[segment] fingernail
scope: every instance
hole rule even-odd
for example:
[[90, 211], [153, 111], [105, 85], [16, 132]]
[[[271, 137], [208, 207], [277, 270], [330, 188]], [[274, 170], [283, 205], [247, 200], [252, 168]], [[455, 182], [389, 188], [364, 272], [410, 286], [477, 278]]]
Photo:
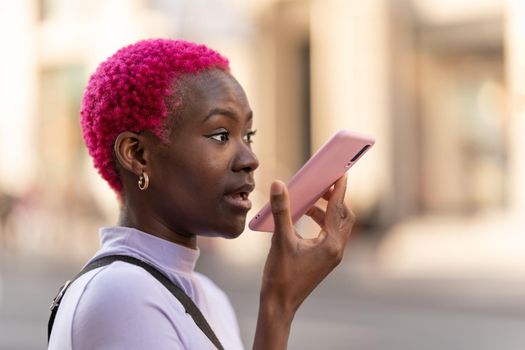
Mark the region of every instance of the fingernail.
[[283, 184], [279, 181], [275, 181], [277, 182], [272, 183], [271, 188], [271, 195], [276, 196], [283, 194], [284, 188], [283, 189]]

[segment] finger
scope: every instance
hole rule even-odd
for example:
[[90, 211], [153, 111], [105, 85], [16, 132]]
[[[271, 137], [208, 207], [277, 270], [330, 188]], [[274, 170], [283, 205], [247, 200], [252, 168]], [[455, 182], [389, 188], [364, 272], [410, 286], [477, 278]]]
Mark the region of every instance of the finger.
[[323, 194], [322, 198], [328, 201], [330, 198], [333, 192], [334, 187], [333, 186], [333, 185], [329, 187], [327, 191]]
[[306, 213], [306, 215], [312, 218], [319, 226], [323, 227], [324, 224], [325, 214], [324, 210], [316, 206], [311, 207]]
[[350, 228], [347, 233], [347, 240], [350, 235], [352, 230], [352, 229], [355, 224], [357, 219], [355, 214], [352, 209], [349, 209], [349, 224]]
[[345, 194], [346, 190], [346, 185], [347, 179], [346, 174], [342, 177], [336, 181], [332, 195], [329, 201], [327, 206], [325, 223], [330, 225], [335, 228], [339, 231], [348, 224], [348, 220], [350, 215], [350, 209], [346, 205], [344, 201]]
[[347, 179], [347, 175], [345, 174], [335, 182], [334, 187], [329, 200], [328, 207], [341, 206], [345, 205], [344, 204], [344, 200], [346, 189]]
[[287, 189], [285, 184], [280, 181], [274, 181], [271, 186], [271, 191], [270, 200], [272, 212], [274, 220], [274, 231], [277, 233], [288, 233], [291, 237], [291, 235], [295, 235], [293, 226], [291, 218], [289, 201]]

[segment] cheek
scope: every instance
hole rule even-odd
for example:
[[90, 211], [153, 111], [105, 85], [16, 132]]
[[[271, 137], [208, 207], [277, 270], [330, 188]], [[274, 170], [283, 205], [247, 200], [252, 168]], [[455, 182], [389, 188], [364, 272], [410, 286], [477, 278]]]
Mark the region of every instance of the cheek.
[[224, 191], [224, 186], [226, 182], [226, 177], [228, 169], [226, 165], [214, 159], [209, 159], [205, 160], [202, 160], [203, 163], [193, 169], [194, 183], [197, 187], [195, 190], [201, 193], [207, 193], [212, 196], [222, 195]]
[[196, 152], [189, 157], [183, 159], [179, 158], [179, 161], [173, 161], [163, 170], [172, 169], [166, 176], [169, 180], [170, 186], [177, 190], [177, 189], [189, 192], [188, 195], [196, 194], [204, 192], [212, 193], [223, 190], [224, 179], [227, 175], [229, 167], [229, 163], [225, 158], [218, 154], [210, 152]]

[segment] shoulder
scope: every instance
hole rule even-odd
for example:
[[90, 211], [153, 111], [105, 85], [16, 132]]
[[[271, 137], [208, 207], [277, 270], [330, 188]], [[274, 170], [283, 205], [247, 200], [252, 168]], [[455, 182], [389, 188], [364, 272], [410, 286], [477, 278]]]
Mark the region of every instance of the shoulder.
[[[143, 347], [164, 349], [169, 344], [178, 348], [182, 341], [183, 333], [177, 331], [185, 321], [185, 311], [180, 303], [174, 303], [172, 298], [163, 285], [141, 267], [118, 261], [96, 270], [89, 276], [81, 276], [90, 279], [85, 282], [84, 289], [79, 299], [74, 313], [72, 329], [73, 344], [90, 344], [94, 349], [98, 346], [108, 346], [114, 341], [119, 341], [119, 346], [128, 344], [135, 349], [139, 344]], [[167, 334], [167, 338], [162, 338], [164, 345], [155, 343], [160, 341], [156, 335]], [[93, 344], [94, 339], [100, 343]]]
[[115, 293], [122, 292], [127, 296], [131, 298], [135, 297], [142, 298], [145, 292], [153, 293], [158, 292], [163, 292], [163, 287], [154, 277], [141, 267], [120, 261], [116, 261], [108, 265], [96, 270], [95, 274], [91, 275], [84, 288], [83, 298], [88, 297], [94, 297], [108, 299], [115, 297]]
[[110, 317], [119, 317], [119, 315], [126, 315], [132, 313], [151, 311], [157, 308], [165, 309], [167, 307], [178, 309], [183, 312], [185, 311], [180, 303], [173, 303], [173, 297], [165, 287], [149, 273], [141, 267], [120, 261], [116, 261], [107, 266], [101, 268], [85, 282], [84, 290], [78, 302], [77, 313], [85, 308], [92, 315], [98, 311]]

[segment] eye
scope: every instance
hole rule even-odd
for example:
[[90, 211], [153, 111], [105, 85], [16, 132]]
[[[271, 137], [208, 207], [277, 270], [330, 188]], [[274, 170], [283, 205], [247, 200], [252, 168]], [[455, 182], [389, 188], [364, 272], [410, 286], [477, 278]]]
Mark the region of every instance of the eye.
[[224, 132], [217, 133], [209, 136], [211, 138], [221, 143], [224, 143], [229, 140], [229, 132], [224, 131]]
[[245, 142], [249, 144], [253, 143], [253, 139], [252, 139], [255, 135], [257, 131], [258, 130], [254, 130], [252, 131], [248, 131], [244, 137]]

